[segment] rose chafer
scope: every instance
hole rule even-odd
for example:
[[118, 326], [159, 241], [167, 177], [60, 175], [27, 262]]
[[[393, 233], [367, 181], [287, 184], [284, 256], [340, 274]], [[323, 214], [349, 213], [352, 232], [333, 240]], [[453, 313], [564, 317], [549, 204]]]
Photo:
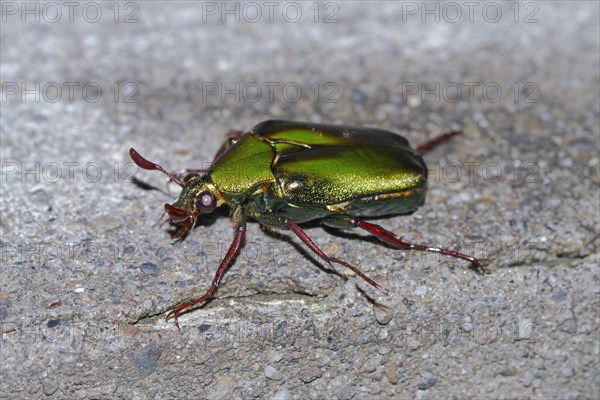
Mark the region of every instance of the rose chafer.
[[187, 170], [178, 174], [168, 172], [160, 166], [141, 157], [134, 149], [130, 149], [130, 155], [136, 164], [143, 169], [162, 171], [183, 188], [174, 204], [165, 204], [164, 208], [170, 222], [180, 226], [173, 238], [183, 238], [203, 214], [211, 213], [218, 207], [225, 205], [229, 206], [235, 229], [235, 236], [206, 293], [197, 299], [179, 305], [167, 315], [166, 319], [174, 318], [179, 328], [177, 318], [183, 310], [206, 301], [213, 295], [242, 241], [249, 217], [266, 227], [291, 230], [317, 255], [331, 266], [335, 263], [347, 267], [371, 285], [379, 289], [383, 288], [351, 264], [325, 254], [297, 224], [320, 219], [322, 224], [338, 228], [361, 228], [391, 246], [397, 249], [436, 252], [469, 261], [474, 269], [481, 273], [486, 270], [476, 258], [449, 250], [404, 242], [380, 226], [362, 219], [411, 213], [424, 203], [428, 172], [422, 154], [459, 132], [452, 132], [441, 136], [413, 150], [405, 138], [385, 130], [339, 125], [331, 125], [275, 120], [269, 120], [259, 124], [247, 132], [234, 132], [217, 153], [210, 168], [205, 170]]

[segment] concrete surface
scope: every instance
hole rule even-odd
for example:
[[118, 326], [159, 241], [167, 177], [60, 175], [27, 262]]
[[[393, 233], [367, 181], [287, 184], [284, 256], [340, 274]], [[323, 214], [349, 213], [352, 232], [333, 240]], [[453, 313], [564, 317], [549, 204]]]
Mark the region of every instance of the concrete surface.
[[[128, 2], [48, 3], [4, 1], [2, 5], [1, 74], [1, 155], [2, 159], [0, 324], [0, 398], [174, 399], [285, 398], [599, 398], [598, 234], [599, 218], [599, 11], [597, 1], [499, 3], [339, 2], [315, 3]], [[417, 145], [447, 129], [463, 129], [465, 134], [425, 156], [431, 170], [428, 202], [413, 215], [382, 219], [379, 223], [408, 240], [453, 247], [483, 258], [493, 274], [479, 277], [458, 260], [390, 249], [356, 231], [339, 234], [316, 227], [307, 231], [325, 250], [356, 265], [391, 291], [384, 297], [353, 277], [335, 275], [309, 255], [289, 233], [269, 234], [250, 223], [245, 248], [227, 274], [214, 301], [181, 317], [181, 333], [163, 315], [184, 299], [204, 293], [233, 235], [225, 210], [192, 232], [184, 242], [172, 242], [168, 226], [154, 227], [164, 205], [178, 194], [159, 173], [132, 169], [128, 147], [172, 170], [207, 165], [229, 129], [246, 129], [268, 118], [359, 124], [393, 130]]]

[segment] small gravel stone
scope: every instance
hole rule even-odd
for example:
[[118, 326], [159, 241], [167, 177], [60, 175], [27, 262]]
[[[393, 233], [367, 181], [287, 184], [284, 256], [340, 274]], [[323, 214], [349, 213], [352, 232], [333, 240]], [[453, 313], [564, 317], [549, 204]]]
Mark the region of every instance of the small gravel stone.
[[437, 381], [437, 378], [433, 377], [426, 379], [418, 385], [418, 389], [421, 390], [425, 390], [434, 386]]
[[47, 396], [51, 396], [52, 395], [57, 391], [58, 387], [58, 383], [53, 381], [45, 381], [42, 386], [44, 394]]
[[320, 369], [315, 365], [310, 365], [312, 366], [308, 366], [301, 369], [299, 375], [301, 380], [305, 383], [309, 383], [314, 381], [322, 376], [322, 373]]
[[469, 332], [473, 329], [472, 318], [468, 315], [464, 317], [463, 321], [462, 330], [467, 333]]
[[424, 286], [417, 286], [414, 291], [414, 294], [418, 296], [424, 296], [427, 292], [427, 288]]
[[364, 363], [360, 369], [360, 372], [363, 373], [368, 374], [374, 372], [376, 369], [378, 364], [379, 364], [378, 360], [374, 359], [371, 359]]
[[275, 351], [269, 351], [268, 356], [267, 354], [267, 359], [271, 362], [275, 363], [280, 361], [283, 357], [284, 356], [280, 353]]
[[134, 365], [137, 371], [144, 376], [147, 376], [153, 373], [156, 367], [157, 363], [162, 351], [155, 343], [150, 343], [150, 344], [138, 350], [134, 351], [133, 355]]
[[290, 392], [286, 389], [283, 389], [279, 391], [271, 398], [274, 400], [286, 400], [291, 398]]
[[263, 392], [263, 388], [260, 386], [254, 386], [250, 388], [249, 393], [253, 398], [257, 398], [262, 397]]
[[385, 373], [385, 374], [388, 379], [392, 384], [396, 384], [398, 381], [398, 365], [395, 363], [389, 363], [386, 368]]
[[280, 371], [279, 371], [275, 368], [269, 365], [265, 367], [264, 372], [266, 377], [273, 380], [280, 380], [284, 377], [283, 376]]
[[521, 380], [522, 383], [524, 387], [528, 387], [532, 384], [533, 380], [533, 374], [529, 373], [531, 372], [526, 372], [523, 376]]
[[575, 372], [573, 367], [569, 366], [568, 367], [564, 367], [562, 370], [563, 375], [566, 377], [570, 377], [574, 376]]
[[349, 99], [351, 102], [358, 103], [363, 103], [367, 100], [367, 96], [365, 93], [358, 89], [353, 89], [350, 94]]
[[158, 266], [157, 265], [152, 263], [146, 262], [141, 265], [141, 269], [144, 274], [149, 275], [153, 275], [157, 274], [158, 268]]
[[535, 328], [533, 322], [529, 319], [522, 319], [520, 320], [519, 320], [517, 328], [518, 328], [517, 333], [517, 340], [522, 340], [530, 338], [531, 336], [534, 332]]
[[373, 308], [374, 310], [375, 318], [379, 324], [384, 325], [386, 325], [391, 321], [392, 317], [392, 311], [388, 308], [376, 305], [374, 305]]
[[274, 335], [275, 337], [279, 337], [283, 336], [287, 327], [287, 322], [284, 321], [278, 324], [277, 324], [274, 330]]
[[[383, 341], [384, 340], [388, 338], [389, 334], [388, 330], [386, 329], [382, 329], [379, 334], [378, 337], [378, 339]], [[379, 352], [381, 353], [379, 354], [385, 354], [383, 353]]]
[[100, 400], [101, 398], [101, 394], [99, 390], [97, 389], [95, 389], [88, 392], [87, 397], [90, 400]]
[[62, 320], [60, 319], [52, 319], [54, 320], [49, 320], [47, 323], [47, 327], [49, 328], [53, 328], [60, 325], [62, 322]]
[[352, 399], [355, 395], [356, 393], [354, 389], [349, 385], [344, 385], [340, 390], [337, 395], [338, 399], [341, 400], [348, 400]]

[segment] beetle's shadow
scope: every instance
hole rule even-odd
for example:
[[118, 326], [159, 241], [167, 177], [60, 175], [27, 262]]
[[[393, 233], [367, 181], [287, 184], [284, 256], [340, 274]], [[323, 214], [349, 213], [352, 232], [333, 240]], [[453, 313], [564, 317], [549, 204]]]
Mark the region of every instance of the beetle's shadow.
[[292, 240], [292, 236], [282, 233], [286, 231], [279, 231], [268, 229], [270, 230], [262, 230], [265, 234], [280, 241], [284, 242], [290, 245], [303, 256], [311, 262], [311, 263], [324, 272], [328, 273], [332, 273], [343, 278], [347, 277], [336, 270], [327, 266], [327, 262], [321, 259], [313, 253], [308, 251], [304, 244], [298, 243]]
[[[328, 268], [325, 260], [320, 259], [317, 255], [312, 252], [309, 252], [305, 245], [296, 242], [291, 239], [291, 236], [283, 234], [284, 231], [264, 230], [267, 235], [290, 244], [301, 254], [321, 270], [327, 273], [332, 273], [347, 281], [350, 277], [333, 268]], [[322, 227], [326, 232], [331, 233], [344, 238], [356, 240], [363, 240], [381, 244], [383, 243], [373, 236], [363, 236], [346, 232], [343, 230], [324, 226], [318, 223], [308, 222], [310, 223], [304, 224], [304, 228]], [[359, 285], [355, 284], [357, 289], [367, 300], [370, 304], [389, 308], [380, 302]], [[340, 268], [344, 268], [342, 265]]]
[[357, 230], [347, 229], [341, 229], [328, 226], [324, 225], [320, 225], [323, 229], [325, 231], [328, 233], [338, 237], [350, 240], [358, 240], [368, 242], [375, 244], [384, 244], [378, 239], [372, 235], [362, 235], [355, 233], [351, 233]]
[[141, 180], [134, 176], [131, 179], [132, 183], [136, 185], [139, 189], [147, 191], [157, 191], [165, 193], [164, 191], [155, 186], [149, 184]]
[[[344, 279], [348, 279], [348, 276], [335, 269], [328, 266], [327, 262], [311, 251], [302, 243], [292, 240], [292, 236], [282, 233], [290, 231], [268, 229], [263, 232], [271, 237], [289, 244], [304, 257], [321, 270], [327, 273], [332, 273]], [[364, 240], [376, 243], [382, 243], [376, 239], [377, 238], [344, 232], [343, 230], [325, 226], [317, 222], [310, 222], [303, 224], [302, 230], [320, 227], [324, 229], [327, 232], [343, 238], [357, 240]], [[328, 256], [332, 256], [331, 254], [327, 254]], [[350, 260], [349, 264], [353, 264]], [[344, 268], [342, 265], [340, 268]]]
[[[169, 188], [169, 184], [165, 183], [164, 188], [165, 189], [162, 189], [158, 187], [141, 180], [134, 176], [132, 177], [131, 178], [131, 182], [139, 188], [139, 189], [147, 191], [156, 191], [160, 192], [166, 196], [169, 197], [173, 197], [173, 194], [168, 190]], [[176, 198], [180, 195], [175, 195], [174, 198]]]

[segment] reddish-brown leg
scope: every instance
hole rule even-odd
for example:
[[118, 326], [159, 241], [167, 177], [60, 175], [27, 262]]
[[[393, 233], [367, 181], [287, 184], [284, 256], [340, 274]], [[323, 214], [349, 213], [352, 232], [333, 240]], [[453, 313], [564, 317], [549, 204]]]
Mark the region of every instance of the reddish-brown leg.
[[382, 227], [378, 225], [359, 220], [355, 218], [345, 218], [344, 220], [354, 227], [358, 227], [372, 234], [380, 240], [398, 249], [423, 251], [430, 252], [434, 252], [462, 259], [470, 262], [472, 266], [478, 273], [483, 274], [487, 272], [478, 259], [461, 253], [450, 250], [403, 242], [392, 233], [386, 230]]
[[366, 275], [357, 268], [344, 261], [326, 255], [308, 236], [299, 226], [289, 219], [284, 220], [285, 225], [297, 235], [309, 248], [312, 251], [329, 264], [333, 268], [335, 267], [330, 263], [336, 263], [348, 268], [374, 287], [387, 293], [387, 290]]
[[440, 144], [445, 142], [457, 135], [463, 133], [460, 131], [450, 131], [450, 132], [442, 134], [421, 145], [416, 148], [416, 152], [421, 155], [422, 155], [436, 147]]
[[180, 305], [166, 315], [166, 321], [174, 317], [177, 328], [180, 329], [178, 322], [178, 317], [182, 311], [197, 304], [207, 301], [214, 293], [219, 285], [224, 274], [240, 246], [242, 240], [246, 229], [245, 222], [241, 222], [243, 223], [238, 227], [233, 241], [226, 255], [217, 270], [210, 287], [204, 295], [197, 299]]

